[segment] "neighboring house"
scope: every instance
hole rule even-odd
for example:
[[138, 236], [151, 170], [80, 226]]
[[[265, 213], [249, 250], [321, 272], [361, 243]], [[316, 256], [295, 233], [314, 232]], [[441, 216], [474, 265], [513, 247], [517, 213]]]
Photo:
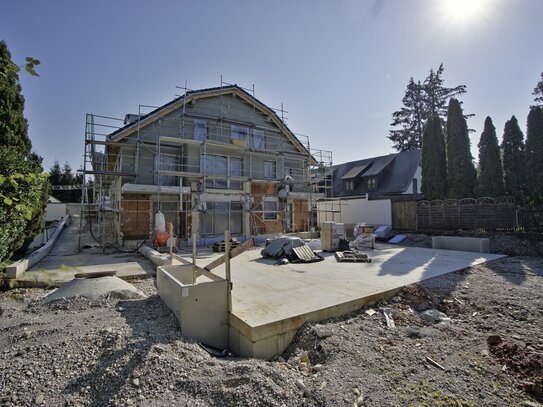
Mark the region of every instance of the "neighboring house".
[[236, 85], [190, 91], [145, 115], [127, 115], [123, 126], [99, 141], [98, 116], [88, 115], [86, 137], [88, 162], [84, 171], [88, 175], [94, 175], [95, 201], [112, 214], [102, 217], [108, 222], [110, 238], [117, 242], [129, 239], [147, 238], [154, 229], [154, 214], [160, 210], [173, 225], [175, 234], [180, 238], [189, 239], [195, 234], [199, 237], [221, 238], [227, 228], [233, 236], [245, 237], [262, 234], [309, 231], [312, 199], [320, 197], [312, 190], [311, 177], [312, 171], [318, 164], [308, 150], [308, 141], [301, 142], [273, 110]]
[[334, 166], [332, 187], [327, 194], [326, 200], [318, 201], [318, 222], [333, 221], [346, 223], [347, 227], [352, 227], [358, 223], [365, 222], [369, 224], [392, 224], [392, 203], [396, 201], [416, 200], [421, 198], [421, 150], [415, 150], [359, 160]]

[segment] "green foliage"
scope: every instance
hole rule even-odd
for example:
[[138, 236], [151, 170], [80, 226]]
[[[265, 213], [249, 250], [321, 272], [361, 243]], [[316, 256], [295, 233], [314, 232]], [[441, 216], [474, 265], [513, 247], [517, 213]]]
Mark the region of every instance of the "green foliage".
[[479, 171], [475, 193], [477, 197], [497, 197], [503, 195], [504, 191], [503, 176], [503, 172], [498, 141], [495, 128], [490, 117], [487, 117], [484, 124], [484, 130], [481, 135], [478, 145], [479, 151]]
[[426, 108], [424, 104], [423, 87], [420, 81], [416, 82], [411, 78], [409, 82], [403, 99], [402, 100], [404, 107], [392, 114], [393, 118], [392, 126], [401, 126], [401, 130], [390, 130], [390, 134], [389, 139], [393, 141], [394, 147], [399, 151], [409, 151], [421, 148], [422, 142], [422, 135], [427, 113]]
[[449, 103], [447, 122], [446, 144], [447, 158], [447, 180], [448, 194], [449, 198], [459, 199], [467, 197], [473, 197], [474, 189], [476, 185], [476, 173], [470, 149], [470, 142], [466, 120], [463, 115], [460, 103], [457, 99], [452, 98]]
[[48, 184], [46, 174], [27, 173], [29, 174], [16, 173], [8, 176], [0, 175], [0, 261], [8, 258], [25, 243], [29, 236], [28, 233], [35, 230], [40, 231], [43, 224], [43, 191], [47, 190]]
[[446, 198], [446, 159], [445, 142], [440, 119], [438, 116], [433, 116], [427, 121], [424, 132], [422, 147], [422, 176], [423, 182], [421, 188], [424, 198], [430, 200]]
[[[61, 171], [61, 169], [58, 161], [56, 159], [49, 172], [49, 181], [52, 186], [62, 185], [66, 186], [71, 185], [82, 185], [82, 174], [73, 174], [70, 166], [67, 161]], [[52, 196], [65, 203], [74, 202], [79, 202], [81, 198], [81, 189], [75, 189], [73, 190], [55, 190], [51, 191]]]
[[534, 100], [538, 106], [543, 106], [543, 71], [541, 74], [541, 82], [540, 80], [534, 89], [534, 90], [532, 94], [535, 96]]
[[[9, 257], [17, 250], [24, 248], [25, 243], [30, 241], [42, 229], [44, 222], [44, 212], [47, 202], [48, 182], [41, 166], [42, 159], [36, 154], [31, 152], [31, 142], [27, 134], [28, 126], [23, 114], [24, 106], [24, 99], [22, 95], [17, 73], [20, 69], [11, 62], [11, 56], [4, 41], [0, 41], [0, 261]], [[27, 58], [27, 71], [32, 74], [39, 61], [31, 58]]]
[[401, 129], [391, 130], [388, 138], [394, 143], [394, 148], [399, 151], [411, 151], [422, 147], [423, 132], [426, 122], [430, 117], [437, 116], [441, 118], [442, 124], [444, 124], [447, 111], [447, 105], [450, 98], [457, 96], [466, 92], [466, 85], [460, 85], [453, 88], [448, 88], [444, 86], [443, 74], [444, 70], [442, 63], [436, 71], [431, 70], [429, 75], [422, 84], [420, 81], [416, 82], [411, 78], [407, 86], [407, 90], [402, 100], [404, 107], [392, 114], [393, 121], [390, 125]]
[[506, 194], [514, 197], [518, 203], [522, 203], [525, 198], [526, 183], [525, 162], [525, 155], [524, 136], [519, 126], [516, 118], [514, 116], [505, 124], [502, 144], [503, 156], [504, 184]]
[[531, 203], [539, 205], [543, 204], [543, 107], [532, 107], [528, 116], [527, 125], [526, 152], [526, 168], [527, 190], [527, 194]]

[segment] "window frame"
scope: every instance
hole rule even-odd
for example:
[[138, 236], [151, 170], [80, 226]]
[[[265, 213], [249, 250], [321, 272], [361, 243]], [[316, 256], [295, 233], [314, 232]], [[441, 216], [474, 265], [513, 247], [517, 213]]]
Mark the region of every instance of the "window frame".
[[[264, 221], [277, 220], [278, 218], [278, 203], [276, 199], [266, 199], [262, 201], [262, 207], [263, 219]], [[273, 204], [275, 209], [271, 210], [268, 208], [266, 208], [266, 204]]]

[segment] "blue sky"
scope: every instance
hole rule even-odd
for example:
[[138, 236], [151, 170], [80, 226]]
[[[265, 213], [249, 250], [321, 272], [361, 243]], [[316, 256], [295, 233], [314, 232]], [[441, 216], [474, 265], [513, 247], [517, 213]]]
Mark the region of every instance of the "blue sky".
[[467, 85], [467, 93], [462, 98], [465, 111], [477, 115], [467, 124], [477, 131], [471, 135], [473, 155], [486, 115], [492, 116], [500, 140], [505, 122], [514, 114], [524, 130], [532, 92], [543, 70], [543, 0], [471, 0], [472, 4], [484, 1], [484, 7], [472, 14], [458, 7], [448, 8], [449, 0], [227, 1], [54, 1], [3, 1], [0, 17], [0, 37], [6, 41], [16, 63], [22, 64], [26, 55], [40, 59], [39, 78], [21, 74], [30, 134], [35, 151], [44, 157], [44, 167], [48, 170], [54, 160], [68, 161], [75, 170], [82, 164], [85, 113], [93, 113], [116, 117], [138, 110], [138, 104], [163, 105], [180, 92], [174, 88], [187, 82], [191, 89], [219, 86], [221, 73], [225, 81], [247, 87], [255, 85], [256, 97], [273, 108], [284, 102], [291, 130], [310, 136], [312, 147], [333, 151], [335, 164], [393, 152], [388, 136], [391, 113], [399, 108], [409, 77], [424, 80], [430, 69], [444, 62], [446, 86]]

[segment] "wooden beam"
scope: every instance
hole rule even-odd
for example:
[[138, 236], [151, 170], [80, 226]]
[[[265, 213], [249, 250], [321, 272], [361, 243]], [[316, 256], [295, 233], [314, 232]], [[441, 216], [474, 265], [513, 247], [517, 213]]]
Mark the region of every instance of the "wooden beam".
[[[245, 241], [244, 243], [230, 251], [230, 259], [242, 253], [248, 249], [254, 246], [254, 241], [252, 238]], [[206, 270], [209, 271], [217, 267], [225, 262], [226, 254], [213, 261], [203, 268]]]
[[222, 280], [222, 278], [201, 267], [193, 265], [193, 263], [176, 254], [171, 254], [171, 258], [176, 260], [180, 262], [185, 265], [190, 265], [194, 267], [194, 269], [198, 275], [202, 275], [214, 281], [221, 280]]

